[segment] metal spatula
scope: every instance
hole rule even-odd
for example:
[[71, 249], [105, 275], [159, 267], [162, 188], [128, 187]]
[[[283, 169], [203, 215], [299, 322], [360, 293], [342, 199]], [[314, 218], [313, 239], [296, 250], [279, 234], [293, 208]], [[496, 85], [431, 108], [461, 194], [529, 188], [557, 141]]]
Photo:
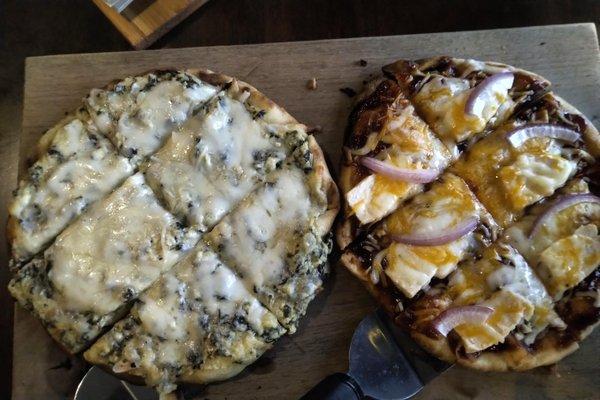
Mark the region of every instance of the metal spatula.
[[159, 400], [157, 392], [152, 389], [147, 387], [137, 386], [121, 381], [97, 367], [92, 367], [86, 374], [78, 385], [75, 395], [74, 400]]
[[303, 400], [345, 400], [362, 399], [366, 396], [381, 400], [410, 398], [419, 392], [425, 384], [452, 366], [428, 354], [413, 342], [411, 338], [393, 323], [381, 308], [361, 321], [354, 333], [349, 352], [349, 371], [345, 373], [337, 373], [327, 377], [300, 399]]

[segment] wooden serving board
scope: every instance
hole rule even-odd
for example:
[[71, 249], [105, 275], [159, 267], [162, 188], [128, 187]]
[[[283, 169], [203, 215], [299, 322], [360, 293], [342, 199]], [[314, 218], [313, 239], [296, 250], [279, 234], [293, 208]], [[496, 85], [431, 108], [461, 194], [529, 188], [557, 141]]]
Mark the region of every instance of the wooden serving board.
[[[205, 67], [238, 77], [254, 85], [308, 125], [320, 125], [324, 131], [316, 136], [332, 163], [333, 171], [337, 170], [344, 128], [352, 100], [338, 90], [347, 86], [360, 91], [363, 80], [378, 72], [381, 66], [398, 58], [412, 59], [441, 54], [504, 62], [539, 73], [552, 81], [557, 92], [596, 122], [600, 113], [600, 84], [598, 40], [594, 24], [579, 24], [499, 30], [269, 44], [112, 53], [69, 55], [28, 58], [26, 64], [23, 122], [20, 155], [22, 172], [38, 137], [67, 111], [75, 108], [90, 88], [102, 86], [113, 79], [155, 68], [176, 67]], [[347, 369], [347, 351], [354, 328], [363, 316], [375, 309], [375, 305], [361, 285], [341, 268], [336, 268], [325, 289], [312, 304], [297, 333], [281, 340], [260, 360], [234, 379], [198, 390], [192, 399], [296, 399], [326, 375]], [[532, 399], [598, 398], [598, 390], [600, 334], [596, 333], [586, 341], [578, 352], [560, 363], [556, 369], [545, 368], [525, 373], [484, 373], [455, 367], [429, 384], [419, 398], [509, 398]], [[17, 306], [15, 316], [14, 339], [14, 399], [61, 399], [68, 395], [81, 375], [84, 367], [81, 361], [72, 358], [70, 368], [62, 368], [67, 358], [49, 338], [39, 324], [26, 312]], [[306, 89], [307, 80], [317, 78], [318, 88], [312, 91]], [[362, 68], [357, 62], [362, 58], [369, 64]]]

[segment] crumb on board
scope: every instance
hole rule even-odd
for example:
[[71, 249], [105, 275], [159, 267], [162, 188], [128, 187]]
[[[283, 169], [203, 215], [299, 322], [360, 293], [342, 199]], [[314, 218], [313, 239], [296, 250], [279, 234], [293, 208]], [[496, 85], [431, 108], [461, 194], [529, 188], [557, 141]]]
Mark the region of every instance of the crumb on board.
[[343, 93], [349, 97], [353, 98], [357, 94], [355, 90], [349, 87], [346, 87], [338, 89]]
[[317, 81], [315, 77], [314, 77], [309, 80], [308, 79], [307, 86], [306, 84], [307, 89], [312, 90], [316, 90], [317, 88]]
[[558, 369], [558, 364], [553, 364], [548, 367], [550, 373], [557, 378], [561, 378], [561, 375]]

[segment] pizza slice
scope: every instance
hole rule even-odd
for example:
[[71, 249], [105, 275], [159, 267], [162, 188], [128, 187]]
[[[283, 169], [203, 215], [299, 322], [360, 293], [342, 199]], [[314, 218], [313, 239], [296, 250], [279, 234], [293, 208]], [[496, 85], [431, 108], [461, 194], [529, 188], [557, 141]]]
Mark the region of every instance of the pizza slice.
[[110, 85], [105, 89], [93, 89], [85, 99], [84, 103], [98, 129], [110, 138], [124, 156], [130, 158], [136, 164], [159, 149], [170, 133], [188, 119], [190, 115], [218, 92], [218, 88], [210, 83], [210, 72], [193, 70], [185, 71], [164, 70], [150, 72], [144, 75], [126, 78]]
[[142, 295], [127, 317], [118, 323], [84, 354], [86, 360], [128, 379], [140, 380], [164, 393], [172, 392], [179, 382], [202, 384], [228, 378], [238, 373], [265, 352], [286, 331], [277, 321], [276, 317], [261, 305], [235, 274], [208, 248], [201, 243], [182, 261], [165, 274]]
[[146, 162], [142, 168], [149, 183], [171, 212], [185, 220], [188, 225], [203, 231], [209, 230], [229, 211], [263, 181], [270, 172], [280, 168], [285, 158], [297, 148], [308, 141], [304, 126], [300, 124], [265, 125], [265, 120], [271, 117], [269, 113], [256, 111], [257, 98], [261, 96], [256, 90], [234, 80], [230, 83], [228, 88], [208, 102], [177, 131], [173, 132], [163, 148]]
[[600, 237], [597, 232], [600, 225], [600, 198], [590, 192], [585, 178], [577, 178], [571, 182], [553, 198], [534, 207], [526, 216], [505, 231], [506, 240], [519, 250], [533, 267], [544, 283], [550, 294], [557, 300], [563, 298], [565, 293], [575, 287], [587, 277], [596, 271], [600, 265]]
[[12, 243], [12, 262], [18, 266], [48, 246], [50, 241], [91, 204], [107, 195], [133, 171], [133, 167], [126, 158], [119, 155], [110, 141], [89, 126], [89, 117], [85, 111], [80, 111], [67, 117], [55, 127], [46, 132], [40, 141], [38, 148], [39, 159], [29, 168], [25, 179], [21, 180], [9, 208], [8, 236]]
[[217, 224], [204, 238], [218, 254], [242, 279], [251, 292], [276, 316], [281, 324], [292, 333], [296, 330], [297, 321], [306, 311], [308, 304], [321, 288], [323, 276], [328, 272], [327, 257], [331, 244], [323, 238], [327, 231], [322, 229], [319, 220], [325, 217], [325, 203], [313, 200], [318, 193], [315, 183], [322, 179], [316, 175], [307, 179], [306, 172], [291, 163], [267, 177], [266, 183]]
[[[463, 180], [456, 176], [448, 173], [443, 175], [428, 191], [417, 195], [381, 222], [374, 230], [357, 242], [349, 246], [342, 257], [342, 261], [356, 274], [363, 275], [362, 280], [369, 279], [370, 283], [385, 291], [390, 286], [398, 290], [407, 298], [411, 298], [428, 285], [433, 278], [443, 279], [456, 269], [459, 263], [480, 253], [482, 249], [496, 238], [499, 229], [491, 217], [481, 205]], [[370, 245], [373, 251], [365, 258], [365, 250]]]
[[390, 79], [372, 81], [353, 109], [351, 116], [344, 148], [340, 184], [346, 200], [343, 225], [338, 230], [338, 242], [343, 249], [356, 237], [361, 227], [378, 221], [395, 210], [403, 201], [422, 191], [425, 183], [433, 181], [450, 162], [450, 153], [431, 131], [425, 122], [417, 116], [413, 107], [406, 98], [400, 86]]
[[541, 350], [548, 340], [552, 341], [565, 330], [566, 326], [555, 310], [553, 302], [543, 285], [521, 255], [509, 245], [499, 242], [486, 249], [481, 258], [461, 266], [444, 282], [426, 291], [422, 297], [408, 307], [403, 317], [408, 321], [413, 337], [423, 346], [440, 358], [482, 369], [504, 370], [509, 369], [525, 369], [551, 362], [548, 354]]
[[579, 171], [594, 163], [594, 154], [588, 153], [594, 149], [589, 143], [588, 139], [596, 129], [579, 114], [574, 112], [553, 94], [549, 93], [516, 114], [514, 118], [504, 124], [488, 136], [474, 145], [449, 170], [462, 177], [473, 189], [480, 200], [502, 227], [506, 227], [522, 215], [526, 207], [551, 195]]
[[142, 175], [138, 173], [127, 179], [125, 183], [104, 200], [95, 204], [84, 214], [60, 234], [52, 245], [42, 254], [18, 270], [9, 287], [11, 293], [23, 307], [30, 310], [38, 317], [54, 339], [70, 353], [76, 353], [87, 347], [104, 329], [122, 316], [128, 305], [162, 273], [170, 268], [198, 241], [198, 234], [185, 228], [170, 214], [161, 207], [151, 189], [145, 183]]
[[454, 159], [471, 143], [475, 141], [491, 127], [496, 126], [508, 118], [519, 104], [536, 98], [547, 90], [550, 83], [538, 75], [503, 64], [441, 56], [415, 61], [400, 60], [383, 68], [384, 73], [394, 79], [405, 88], [418, 112], [449, 149]]

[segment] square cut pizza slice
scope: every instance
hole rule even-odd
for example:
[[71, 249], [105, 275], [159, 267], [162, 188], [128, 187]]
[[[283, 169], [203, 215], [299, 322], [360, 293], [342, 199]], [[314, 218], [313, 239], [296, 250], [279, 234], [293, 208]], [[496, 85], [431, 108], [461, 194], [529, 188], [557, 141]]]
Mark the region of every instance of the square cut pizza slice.
[[162, 393], [173, 391], [178, 382], [203, 383], [225, 379], [236, 374], [263, 354], [285, 331], [277, 321], [276, 317], [261, 305], [240, 280], [210, 249], [200, 244], [182, 261], [165, 274], [142, 294], [128, 316], [117, 324], [85, 353], [85, 357], [89, 362], [101, 365], [115, 373], [124, 375], [130, 378], [140, 378], [148, 385], [154, 386]]
[[133, 172], [133, 168], [127, 159], [119, 155], [110, 141], [89, 126], [89, 117], [84, 110], [69, 116], [56, 126], [44, 134], [40, 141], [38, 148], [39, 159], [29, 168], [25, 178], [21, 180], [9, 208], [8, 234], [11, 238], [13, 262], [21, 264], [45, 248], [65, 227], [91, 204], [107, 195], [129, 175]]
[[249, 289], [278, 319], [283, 326], [293, 334], [300, 317], [305, 314], [308, 304], [322, 287], [322, 277], [327, 271], [327, 256], [330, 250], [330, 244], [321, 237], [325, 234], [320, 229], [317, 221], [323, 211], [315, 200], [315, 194], [312, 189], [310, 175], [294, 165], [289, 165], [269, 176], [265, 184], [245, 200], [219, 223], [205, 238], [226, 264], [231, 266], [241, 278]]
[[600, 237], [598, 233], [600, 226], [600, 199], [589, 191], [588, 183], [583, 179], [577, 178], [572, 181], [554, 197], [532, 208], [528, 214], [505, 231], [505, 239], [520, 251], [534, 269], [546, 287], [550, 295], [556, 300], [563, 298], [566, 292], [574, 288], [600, 267]]
[[447, 57], [435, 57], [416, 61], [398, 61], [383, 68], [384, 72], [395, 79], [404, 86], [417, 111], [429, 125], [451, 152], [454, 159], [458, 158], [461, 151], [482, 136], [490, 128], [499, 124], [507, 119], [518, 105], [538, 96], [546, 90], [550, 83], [538, 75], [503, 64]]
[[504, 243], [497, 243], [485, 249], [481, 258], [460, 266], [449, 278], [444, 291], [434, 287], [429, 290], [424, 297], [417, 301], [409, 311], [416, 319], [413, 325], [420, 334], [417, 340], [440, 340], [439, 337], [427, 330], [440, 323], [451, 313], [467, 313], [470, 306], [490, 307], [491, 312], [484, 321], [462, 321], [453, 328], [456, 340], [441, 338], [454, 348], [454, 354], [461, 347], [467, 355], [480, 352], [513, 339], [527, 346], [532, 345], [541, 333], [550, 328], [564, 329], [566, 326], [555, 311], [553, 302], [543, 285], [521, 255], [512, 247]]
[[249, 90], [242, 90], [235, 81], [228, 89], [221, 92], [186, 122], [179, 131], [174, 131], [162, 149], [150, 158], [143, 168], [146, 178], [155, 191], [164, 201], [169, 211], [186, 220], [187, 224], [203, 231], [210, 229], [272, 171], [281, 167], [283, 160], [308, 139], [303, 124], [267, 126], [261, 121], [265, 116], [259, 118], [251, 107], [253, 98]]
[[75, 222], [63, 231], [46, 251], [18, 270], [8, 288], [22, 306], [30, 310], [38, 317], [54, 339], [71, 353], [76, 353], [88, 346], [106, 327], [122, 316], [127, 306], [133, 300], [165, 271], [171, 268], [198, 240], [197, 232], [185, 230], [177, 220], [160, 206], [151, 189], [145, 183], [142, 174], [136, 174], [126, 180], [124, 184], [102, 201], [95, 204]]
[[[365, 271], [374, 284], [393, 285], [408, 298], [412, 298], [434, 278], [443, 279], [456, 269], [459, 263], [480, 253], [483, 248], [496, 239], [499, 228], [479, 202], [463, 180], [452, 174], [447, 173], [427, 191], [417, 195], [385, 219], [364, 240], [373, 242], [375, 250], [371, 263]], [[347, 255], [341, 258], [345, 262], [351, 262]], [[351, 252], [355, 245], [350, 245], [348, 252]]]
[[426, 182], [433, 181], [449, 163], [451, 156], [446, 148], [429, 128], [426, 123], [417, 116], [413, 107], [405, 97], [399, 85], [390, 79], [372, 82], [366, 93], [357, 103], [351, 115], [344, 151], [341, 184], [346, 200], [345, 223], [338, 231], [338, 241], [343, 248], [357, 235], [357, 225], [366, 225], [378, 221], [395, 210], [403, 201], [422, 191]]
[[85, 100], [85, 105], [98, 129], [109, 137], [123, 155], [132, 159], [136, 164], [146, 156], [158, 150], [171, 132], [187, 120], [192, 113], [218, 92], [218, 88], [198, 78], [204, 74], [198, 71], [180, 71], [167, 70], [151, 72], [140, 76], [129, 77], [111, 85], [105, 89], [93, 89]]
[[585, 141], [585, 122], [581, 118], [582, 124], [572, 123], [566, 126], [570, 119], [577, 120], [578, 115], [569, 113], [552, 94], [547, 94], [528, 109], [524, 109], [514, 118], [474, 145], [449, 170], [462, 177], [473, 189], [480, 200], [502, 227], [506, 227], [523, 215], [525, 208], [551, 195], [566, 183], [568, 179], [593, 161]]

